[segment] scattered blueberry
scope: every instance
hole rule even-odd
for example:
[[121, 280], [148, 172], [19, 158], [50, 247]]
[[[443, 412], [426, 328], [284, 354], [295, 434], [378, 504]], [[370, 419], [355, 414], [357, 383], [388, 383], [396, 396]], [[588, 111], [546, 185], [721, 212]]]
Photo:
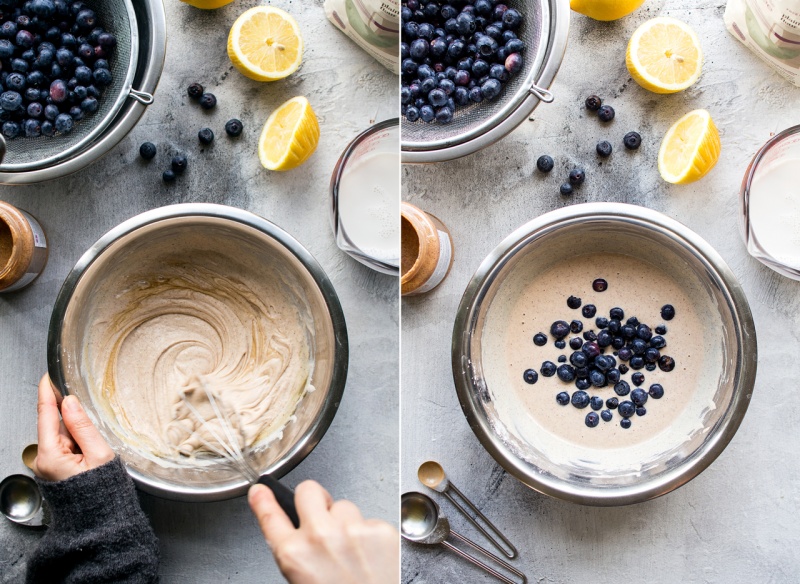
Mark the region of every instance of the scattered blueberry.
[[589, 405], [590, 399], [588, 393], [582, 390], [578, 390], [572, 394], [571, 401], [572, 405], [577, 408], [582, 409]]
[[591, 428], [596, 427], [599, 423], [600, 418], [596, 412], [592, 411], [587, 414], [585, 418], [585, 425]]
[[592, 287], [595, 292], [604, 292], [608, 287], [608, 283], [605, 279], [599, 278], [593, 281]]
[[175, 181], [177, 176], [176, 174], [173, 170], [169, 169], [165, 171], [164, 171], [162, 175], [162, 180], [166, 183], [170, 183]]
[[630, 150], [635, 150], [639, 148], [642, 140], [640, 135], [636, 132], [629, 132], [624, 136], [623, 141], [626, 148]]
[[603, 421], [607, 422], [612, 420], [613, 416], [612, 412], [610, 410], [606, 409], [606, 410], [601, 411], [600, 415]]
[[588, 304], [582, 307], [582, 315], [586, 318], [593, 318], [596, 314], [596, 306], [592, 304]]
[[568, 196], [572, 194], [573, 192], [573, 186], [568, 182], [564, 183], [560, 186], [560, 194], [564, 196]]
[[656, 325], [655, 331], [657, 335], [663, 335], [667, 333], [667, 329], [666, 325], [662, 324], [661, 324], [657, 326]]
[[563, 349], [566, 347], [566, 343], [563, 339], [559, 339], [554, 342], [554, 346], [559, 349]]
[[569, 296], [567, 300], [567, 306], [572, 309], [576, 309], [580, 307], [582, 302], [581, 298], [573, 296]]
[[569, 326], [570, 327], [570, 331], [574, 334], [576, 334], [580, 333], [583, 329], [583, 324], [581, 321], [577, 320], [572, 320]]
[[615, 111], [611, 106], [607, 105], [603, 105], [597, 110], [599, 119], [604, 122], [609, 122], [614, 119], [615, 115]]
[[225, 125], [225, 130], [228, 135], [232, 137], [238, 137], [243, 131], [243, 126], [242, 122], [238, 119], [235, 118], [228, 121]]
[[549, 173], [554, 167], [554, 162], [553, 158], [548, 155], [543, 155], [538, 158], [536, 165], [539, 171], [546, 173]]
[[611, 409], [615, 409], [619, 406], [619, 401], [617, 397], [612, 397], [607, 399], [605, 403], [607, 408]]
[[620, 422], [620, 426], [624, 429], [628, 429], [631, 427], [632, 423], [630, 419], [628, 418], [623, 418]]
[[598, 329], [604, 329], [608, 327], [609, 325], [609, 320], [606, 318], [601, 316], [596, 318], [595, 323]]
[[593, 410], [597, 411], [603, 408], [604, 402], [602, 398], [598, 396], [594, 396], [590, 398], [590, 406]]
[[534, 344], [538, 346], [543, 346], [547, 344], [547, 336], [542, 333], [538, 333], [534, 335], [533, 340]]
[[658, 384], [652, 384], [649, 389], [648, 394], [654, 399], [659, 399], [663, 397], [664, 393], [664, 389], [662, 385]]
[[141, 157], [146, 160], [152, 160], [156, 155], [157, 151], [156, 147], [153, 143], [149, 142], [144, 142], [140, 147], [139, 152]]
[[614, 389], [615, 393], [620, 396], [624, 396], [630, 393], [630, 386], [627, 381], [622, 380], [615, 384]]
[[557, 370], [557, 366], [550, 361], [544, 361], [540, 369], [540, 373], [545, 377], [551, 377], [555, 375]]
[[593, 386], [598, 387], [605, 387], [607, 384], [607, 380], [604, 374], [600, 371], [596, 369], [592, 369], [589, 373], [589, 380]]
[[675, 309], [671, 304], [667, 304], [662, 307], [661, 311], [661, 315], [663, 319], [668, 321], [673, 319], [675, 315]]
[[621, 377], [619, 370], [615, 368], [611, 368], [606, 372], [606, 376], [609, 382], [615, 384], [620, 381]]
[[182, 155], [177, 155], [172, 158], [171, 165], [172, 170], [177, 174], [181, 174], [187, 169], [188, 161], [186, 157]]
[[212, 109], [217, 105], [217, 100], [213, 93], [203, 93], [199, 100], [200, 105], [203, 109], [208, 110]]
[[564, 406], [570, 403], [570, 397], [568, 393], [566, 392], [561, 392], [556, 395], [556, 400], [558, 404]]
[[643, 357], [639, 356], [634, 356], [629, 360], [629, 365], [631, 369], [638, 370], [643, 369], [645, 365]]
[[597, 340], [597, 335], [594, 331], [590, 330], [588, 331], [584, 331], [583, 336], [586, 341], [592, 342], [596, 342]]
[[631, 392], [630, 396], [631, 400], [635, 405], [640, 406], [644, 405], [647, 401], [648, 397], [648, 393], [644, 389], [636, 388]]
[[649, 363], [649, 362], [645, 364], [645, 370], [650, 371], [650, 372], [655, 371], [655, 370], [657, 367], [656, 363]]
[[647, 411], [645, 407], [641, 406], [636, 408], [636, 415], [641, 417], [642, 416], [646, 415]]
[[205, 145], [211, 144], [214, 139], [214, 135], [213, 131], [209, 128], [202, 128], [198, 133], [198, 138], [201, 143]]
[[629, 418], [635, 414], [635, 404], [631, 401], [626, 400], [619, 403], [618, 410], [619, 414], [625, 418]]
[[578, 378], [575, 383], [577, 389], [584, 390], [585, 390], [591, 387], [591, 382], [587, 379], [589, 378], [581, 377], [583, 378]]
[[538, 380], [538, 373], [532, 369], [528, 369], [524, 372], [523, 377], [524, 381], [529, 384], [535, 384]]
[[613, 149], [611, 143], [607, 141], [600, 141], [596, 146], [596, 151], [599, 156], [605, 158], [611, 155]]
[[591, 111], [598, 111], [602, 105], [602, 101], [601, 98], [595, 95], [590, 95], [592, 96], [587, 97], [585, 101], [586, 108]]
[[551, 326], [550, 331], [551, 335], [557, 339], [562, 339], [567, 336], [571, 332], [567, 321], [559, 320], [554, 322]]
[[575, 378], [575, 369], [571, 365], [563, 364], [557, 367], [557, 375], [562, 381], [567, 382], [572, 382]]
[[619, 366], [619, 372], [624, 375], [625, 374], [629, 371], [629, 367], [627, 365], [623, 364]]
[[564, 363], [568, 360], [567, 359], [566, 355], [559, 355], [558, 359], [556, 360], [560, 363]]
[[642, 373], [637, 371], [631, 375], [631, 379], [633, 383], [637, 386], [641, 386], [644, 382], [645, 381], [645, 377]]
[[569, 183], [573, 185], [578, 186], [582, 184], [585, 180], [585, 173], [583, 169], [579, 168], [574, 168], [576, 169], [571, 170], [569, 174]]
[[[658, 335], [654, 336], [650, 339], [650, 346], [654, 348], [659, 349], [666, 347], [666, 340], [660, 335], [664, 333], [659, 333]], [[658, 328], [656, 328], [656, 332], [658, 332]]]
[[658, 367], [663, 371], [668, 372], [672, 371], [675, 367], [675, 362], [673, 358], [666, 355], [660, 357], [658, 363]]
[[579, 337], [572, 337], [574, 338], [570, 339], [569, 344], [570, 348], [577, 351], [581, 348], [583, 344], [583, 340]]

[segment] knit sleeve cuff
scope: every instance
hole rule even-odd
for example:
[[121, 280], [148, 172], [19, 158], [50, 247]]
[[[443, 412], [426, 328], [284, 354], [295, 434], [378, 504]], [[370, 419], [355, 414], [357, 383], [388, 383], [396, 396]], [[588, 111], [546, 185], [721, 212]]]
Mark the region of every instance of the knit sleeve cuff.
[[133, 482], [127, 473], [121, 459], [117, 456], [112, 461], [64, 480], [55, 482], [37, 478], [43, 497], [50, 507], [52, 519], [51, 527], [58, 530], [81, 531], [92, 529], [115, 520], [125, 520], [137, 513], [141, 513], [138, 500]]

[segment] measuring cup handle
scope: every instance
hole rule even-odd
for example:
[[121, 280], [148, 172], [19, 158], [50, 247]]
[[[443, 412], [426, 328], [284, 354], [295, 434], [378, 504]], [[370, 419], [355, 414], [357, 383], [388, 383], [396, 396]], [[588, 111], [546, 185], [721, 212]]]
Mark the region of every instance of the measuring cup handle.
[[[517, 557], [518, 553], [515, 547], [504, 535], [452, 482], [450, 482], [448, 489], [456, 493], [463, 502], [480, 518], [496, 537], [494, 537], [474, 518], [465, 509], [448, 491], [444, 491], [444, 494], [450, 501], [490, 542], [502, 553], [509, 559], [513, 559]], [[505, 545], [509, 549], [504, 549], [500, 542]]]
[[[519, 584], [494, 569], [485, 563], [470, 555], [446, 541], [441, 544], [464, 559], [475, 565], [506, 584]], [[526, 584], [527, 582], [526, 576], [522, 575], [522, 584]]]
[[288, 516], [295, 528], [298, 528], [300, 523], [297, 513], [294, 500], [294, 492], [269, 474], [265, 474], [260, 477], [257, 482], [271, 489], [279, 505]]

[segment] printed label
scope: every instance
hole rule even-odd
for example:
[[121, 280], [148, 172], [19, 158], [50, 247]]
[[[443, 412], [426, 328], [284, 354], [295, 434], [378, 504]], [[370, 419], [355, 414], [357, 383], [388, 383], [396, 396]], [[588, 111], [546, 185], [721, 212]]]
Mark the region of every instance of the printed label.
[[37, 220], [25, 211], [19, 210], [28, 222], [33, 233], [34, 243], [35, 247], [42, 248], [47, 248], [47, 244], [46, 237], [43, 230]]

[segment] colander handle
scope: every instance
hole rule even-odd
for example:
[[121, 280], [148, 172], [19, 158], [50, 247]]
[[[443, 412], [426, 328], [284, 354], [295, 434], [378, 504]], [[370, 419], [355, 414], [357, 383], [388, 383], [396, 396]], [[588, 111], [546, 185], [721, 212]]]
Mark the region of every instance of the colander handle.
[[295, 528], [298, 528], [300, 524], [294, 501], [294, 492], [269, 474], [266, 474], [261, 476], [257, 482], [271, 489], [279, 505], [288, 516]]
[[529, 93], [535, 96], [543, 102], [546, 103], [552, 103], [554, 100], [554, 96], [550, 91], [546, 89], [533, 84], [529, 89]]

